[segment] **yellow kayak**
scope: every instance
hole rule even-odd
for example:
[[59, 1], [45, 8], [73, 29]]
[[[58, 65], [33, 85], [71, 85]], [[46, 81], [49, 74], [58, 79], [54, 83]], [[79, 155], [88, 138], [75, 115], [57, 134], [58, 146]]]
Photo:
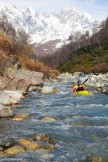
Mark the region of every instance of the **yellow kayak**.
[[75, 94], [77, 95], [81, 95], [86, 96], [90, 95], [90, 92], [86, 90], [81, 90], [83, 91], [76, 91]]

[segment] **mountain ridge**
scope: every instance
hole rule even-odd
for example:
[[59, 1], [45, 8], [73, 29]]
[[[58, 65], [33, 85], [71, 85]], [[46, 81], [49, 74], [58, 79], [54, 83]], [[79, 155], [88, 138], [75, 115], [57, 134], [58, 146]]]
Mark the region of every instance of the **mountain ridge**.
[[90, 15], [79, 11], [74, 8], [67, 8], [57, 13], [45, 13], [41, 14], [36, 12], [32, 7], [29, 7], [25, 9], [20, 9], [15, 6], [8, 5], [2, 2], [0, 2], [1, 7], [0, 9], [0, 13], [6, 14], [8, 17], [9, 21], [11, 21], [13, 25], [14, 25], [16, 29], [21, 28], [23, 28], [31, 37], [31, 43], [36, 45], [37, 46], [47, 43], [51, 41], [59, 40], [59, 44], [57, 45], [56, 43], [53, 47], [53, 49], [58, 48], [65, 44], [66, 43], [68, 43], [68, 41], [67, 41], [70, 35], [74, 36], [78, 31], [80, 34], [84, 34], [87, 30], [88, 31], [91, 33], [93, 28], [98, 28], [98, 27], [100, 23], [97, 21], [93, 19], [92, 19]]

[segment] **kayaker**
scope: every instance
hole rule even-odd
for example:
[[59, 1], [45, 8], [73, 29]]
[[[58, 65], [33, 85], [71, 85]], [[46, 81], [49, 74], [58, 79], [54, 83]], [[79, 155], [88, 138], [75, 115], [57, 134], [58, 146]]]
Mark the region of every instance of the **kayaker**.
[[78, 84], [74, 86], [72, 90], [72, 92], [81, 91], [86, 90], [86, 89], [85, 85], [81, 83], [81, 80], [78, 80], [77, 83]]

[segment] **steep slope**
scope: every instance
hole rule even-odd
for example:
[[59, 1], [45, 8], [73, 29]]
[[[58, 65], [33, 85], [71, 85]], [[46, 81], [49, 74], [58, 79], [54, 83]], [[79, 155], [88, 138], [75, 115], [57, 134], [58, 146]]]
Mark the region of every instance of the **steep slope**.
[[[23, 28], [26, 32], [30, 34], [31, 38], [31, 43], [34, 44], [40, 48], [42, 47], [38, 45], [41, 45], [50, 42], [50, 41], [54, 41], [54, 45], [53, 43], [52, 49], [58, 48], [64, 44], [68, 43], [66, 41], [69, 37], [71, 35], [75, 36], [75, 33], [84, 34], [87, 30], [91, 32], [93, 28], [97, 28], [99, 24], [97, 21], [92, 19], [87, 13], [83, 13], [79, 11], [78, 12], [75, 8], [65, 9], [58, 13], [50, 13], [38, 14], [33, 8], [29, 7], [27, 9], [23, 10], [19, 9], [15, 6], [10, 6], [0, 2], [0, 13], [8, 15], [9, 20], [10, 20], [15, 27], [16, 28]], [[43, 54], [44, 53], [47, 51], [43, 50]], [[56, 43], [55, 42], [59, 42], [59, 44]]]
[[[90, 37], [87, 37], [87, 35], [84, 35], [82, 40], [77, 40], [79, 41], [70, 43], [70, 46], [67, 46], [67, 49], [65, 54], [65, 51], [63, 55], [69, 55], [68, 59], [63, 61], [63, 56], [62, 58], [62, 62], [61, 64], [59, 60], [59, 64], [58, 68], [61, 72], [65, 72], [67, 71], [72, 73], [76, 71], [82, 71], [85, 73], [103, 73], [108, 72], [108, 18], [107, 18], [102, 25], [103, 26], [100, 31], [99, 31]], [[67, 51], [68, 51], [70, 52], [67, 53]], [[50, 61], [51, 63], [51, 58]], [[75, 47], [77, 48], [74, 48]]]

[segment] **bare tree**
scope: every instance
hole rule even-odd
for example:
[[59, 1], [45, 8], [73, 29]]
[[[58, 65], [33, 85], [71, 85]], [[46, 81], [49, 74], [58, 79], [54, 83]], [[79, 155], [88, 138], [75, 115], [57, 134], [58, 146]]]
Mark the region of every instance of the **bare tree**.
[[0, 16], [0, 31], [5, 33], [10, 37], [13, 39], [16, 37], [16, 31], [12, 24], [13, 23], [10, 23], [7, 17], [7, 15], [3, 14]]
[[28, 34], [23, 30], [25, 29], [19, 29], [17, 33], [17, 43], [23, 45], [27, 45], [29, 42], [30, 37], [29, 34]]

